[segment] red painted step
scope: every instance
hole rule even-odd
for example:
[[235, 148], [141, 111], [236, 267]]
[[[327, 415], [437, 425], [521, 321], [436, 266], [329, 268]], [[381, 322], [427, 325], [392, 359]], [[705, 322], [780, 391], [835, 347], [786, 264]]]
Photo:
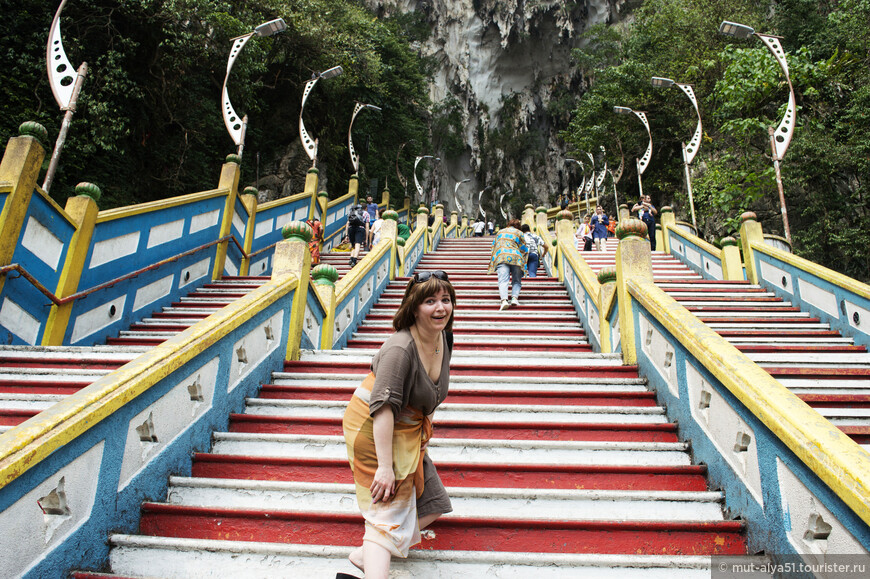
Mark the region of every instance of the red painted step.
[[[451, 367], [451, 375], [462, 376], [513, 376], [526, 377], [532, 375], [543, 377], [564, 377], [562, 376], [611, 378], [630, 377], [637, 377], [637, 366], [611, 366], [605, 367], [590, 365], [570, 365], [547, 367], [528, 365], [507, 366], [496, 364], [469, 364], [452, 362]], [[325, 365], [321, 362], [297, 361], [285, 361], [284, 370], [288, 372], [310, 372], [367, 374], [371, 366], [366, 362], [335, 362]]]
[[[503, 351], [564, 352], [593, 352], [592, 344], [546, 343], [536, 343], [528, 342], [506, 343], [471, 341], [457, 340], [454, 344], [454, 351]], [[347, 348], [366, 349], [373, 349], [380, 348], [384, 340], [363, 339], [352, 339], [347, 342]]]
[[[492, 422], [472, 422], [439, 420], [437, 426], [438, 436], [442, 438], [459, 438], [527, 440], [597, 441], [650, 442], [678, 442], [675, 424], [614, 424], [606, 423], [600, 424], [544, 423], [526, 422], [519, 424]], [[242, 414], [230, 414], [230, 432], [274, 434], [342, 435], [341, 418], [289, 417]]]
[[[655, 392], [650, 391], [634, 392], [613, 392], [605, 391], [573, 392], [529, 390], [520, 391], [459, 390], [453, 389], [444, 402], [448, 403], [509, 404], [585, 405], [594, 406], [637, 406], [650, 407], [655, 406]], [[311, 387], [290, 385], [263, 384], [258, 397], [265, 399], [326, 400], [349, 400], [357, 387], [351, 386]]]
[[0, 409], [0, 425], [5, 426], [16, 426], [22, 423], [36, 415], [39, 411], [31, 410], [7, 409]]
[[0, 380], [0, 392], [6, 393], [27, 394], [60, 394], [67, 395], [72, 394], [92, 383], [90, 380], [73, 382], [61, 382], [49, 380], [41, 381]]
[[0, 356], [0, 366], [15, 368], [35, 368], [58, 369], [82, 369], [113, 370], [118, 368], [127, 362], [120, 363], [115, 360], [94, 358], [82, 361], [67, 357], [54, 358], [47, 356], [36, 359], [26, 359], [15, 357]]
[[[525, 336], [544, 336], [575, 337], [579, 340], [585, 339], [585, 331], [581, 328], [576, 329], [570, 328], [528, 329], [524, 328], [521, 333]], [[499, 336], [504, 335], [506, 329], [500, 328], [481, 328], [477, 329], [467, 328], [460, 328], [454, 327], [453, 332], [457, 340], [464, 339], [463, 336], [476, 335], [495, 335]], [[370, 333], [393, 333], [392, 327], [386, 329], [383, 327], [361, 326], [357, 328], [356, 332], [361, 334]]]
[[[706, 465], [665, 466], [641, 466], [515, 465], [481, 464], [474, 465], [438, 461], [438, 471], [443, 483], [450, 487], [581, 489], [646, 490], [706, 491]], [[352, 483], [353, 479], [347, 461], [340, 459], [309, 459], [228, 455], [197, 453], [194, 457], [192, 476], [197, 477], [252, 480], [302, 481], [330, 483]]]
[[[699, 522], [619, 521], [575, 521], [469, 518], [441, 518], [430, 527], [435, 533], [435, 538], [426, 541], [420, 546], [427, 550], [463, 550], [564, 553], [687, 555], [705, 556], [746, 554], [744, 524], [739, 521]], [[354, 546], [360, 543], [364, 529], [362, 515], [328, 514], [290, 511], [193, 507], [145, 502], [142, 506], [140, 533], [159, 536], [242, 541], [258, 541], [301, 544]]]
[[840, 394], [798, 394], [798, 397], [812, 407], [817, 408], [860, 408], [865, 409], [870, 408], [870, 395]]
[[737, 349], [744, 352], [770, 353], [779, 352], [807, 352], [830, 353], [837, 352], [844, 353], [867, 352], [867, 347], [858, 345], [830, 345], [826, 346], [808, 345], [774, 345], [766, 344], [764, 345], [736, 345]]

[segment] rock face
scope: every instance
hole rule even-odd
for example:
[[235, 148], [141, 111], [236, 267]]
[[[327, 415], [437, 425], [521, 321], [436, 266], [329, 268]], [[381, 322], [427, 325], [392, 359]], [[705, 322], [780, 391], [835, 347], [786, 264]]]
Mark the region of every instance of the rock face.
[[[557, 132], [567, 127], [569, 107], [559, 106], [582, 93], [584, 80], [572, 64], [571, 49], [581, 46], [581, 34], [591, 25], [616, 21], [623, 0], [366, 0], [369, 7], [381, 15], [415, 11], [426, 15], [432, 32], [421, 49], [423, 54], [435, 59], [438, 65], [430, 90], [433, 103], [450, 103], [462, 112], [461, 136], [465, 146], [461, 152], [455, 149], [435, 151], [444, 161], [435, 171], [437, 196], [455, 209], [454, 186], [465, 178], [472, 181], [459, 189], [459, 202], [466, 213], [476, 212], [478, 192], [488, 186], [492, 188], [484, 195], [484, 206], [492, 209], [500, 196], [510, 190], [504, 203], [521, 209], [525, 202], [544, 202], [568, 188], [570, 176], [577, 169], [564, 165], [565, 148]], [[441, 142], [436, 130], [435, 143]]]

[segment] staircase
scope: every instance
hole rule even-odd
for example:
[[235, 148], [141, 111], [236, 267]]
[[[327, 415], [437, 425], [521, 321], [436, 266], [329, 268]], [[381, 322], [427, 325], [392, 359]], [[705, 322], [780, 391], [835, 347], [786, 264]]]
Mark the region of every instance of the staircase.
[[[667, 293], [774, 377], [790, 390], [866, 449], [870, 450], [870, 356], [865, 346], [857, 345], [824, 322], [763, 288], [745, 281], [713, 281], [704, 279], [675, 257], [654, 251], [652, 257], [654, 281]], [[582, 252], [583, 256], [596, 274], [603, 266], [614, 266], [616, 244], [612, 243], [606, 252]]]
[[[435, 435], [428, 448], [453, 501], [454, 512], [439, 519], [407, 560], [393, 560], [393, 576], [435, 578], [498, 576], [502, 577], [571, 578], [587, 574], [616, 577], [710, 577], [710, 554], [746, 554], [744, 523], [724, 519], [722, 493], [707, 490], [704, 466], [692, 465], [689, 450], [632, 366], [622, 366], [618, 356], [592, 353], [564, 288], [552, 278], [525, 279], [519, 306], [500, 313], [495, 275], [485, 275], [492, 238], [442, 241], [437, 252], [423, 257], [419, 270], [444, 269], [457, 289], [457, 305], [449, 397], [435, 415]], [[344, 351], [307, 351], [299, 361], [287, 362], [242, 413], [230, 416], [229, 431], [214, 433], [212, 452], [194, 455], [191, 477], [171, 476], [167, 501], [142, 504], [140, 534], [111, 536], [111, 574], [78, 572], [76, 579], [103, 577], [334, 577], [338, 571], [361, 575], [345, 558], [362, 539], [363, 523], [357, 508], [340, 425], [345, 405], [366, 373], [375, 350], [391, 332], [391, 322], [408, 278], [391, 283]]]
[[0, 434], [27, 420], [71, 394], [91, 384], [96, 380], [129, 362], [142, 353], [172, 337], [185, 329], [266, 282], [269, 277], [227, 277], [222, 280], [205, 284], [202, 287], [141, 321], [133, 324], [115, 338], [108, 338], [105, 345], [86, 347], [67, 346], [51, 347], [9, 346], [0, 348]]

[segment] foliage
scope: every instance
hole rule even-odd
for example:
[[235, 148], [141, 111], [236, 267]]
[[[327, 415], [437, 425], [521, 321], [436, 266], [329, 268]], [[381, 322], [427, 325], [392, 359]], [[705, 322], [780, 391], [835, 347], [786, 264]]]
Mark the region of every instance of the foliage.
[[[408, 140], [426, 148], [428, 141], [427, 63], [409, 46], [424, 31], [415, 17], [377, 18], [352, 0], [256, 0], [241, 4], [218, 0], [80, 0], [66, 5], [61, 22], [65, 49], [73, 64], [86, 60], [90, 67], [51, 195], [62, 202], [79, 180], [94, 181], [104, 190], [102, 208], [148, 201], [214, 187], [225, 155], [235, 150], [220, 117], [220, 95], [232, 38], [247, 33], [260, 23], [281, 16], [289, 25], [285, 34], [250, 40], [235, 63], [228, 84], [231, 100], [239, 114], [249, 115], [242, 180], [250, 184], [257, 175], [256, 159], [263, 159], [263, 171], [280, 171], [279, 160], [295, 151], [299, 189], [308, 163], [298, 146], [298, 120], [303, 84], [315, 72], [340, 64], [346, 74], [317, 84], [305, 108], [305, 124], [318, 141], [321, 178], [334, 197], [344, 193], [351, 167], [346, 145], [347, 129], [355, 99], [383, 107], [383, 116], [362, 113], [354, 127], [354, 139], [362, 157], [361, 180], [394, 174], [397, 148]], [[56, 136], [61, 121], [44, 74], [45, 40], [58, 1], [26, 0], [4, 3], [0, 48], [4, 62], [4, 97], [0, 103], [0, 136], [12, 136], [24, 120], [38, 120]], [[409, 174], [413, 158], [400, 160], [402, 173]]]
[[781, 35], [797, 100], [797, 125], [792, 143], [780, 165], [795, 252], [862, 280], [870, 280], [870, 259], [866, 250], [870, 223], [867, 185], [870, 175], [870, 0], [845, 0], [834, 3], [809, 0], [779, 0], [761, 3], [750, 0], [646, 0], [633, 12], [628, 25], [589, 29], [585, 48], [576, 52], [576, 61], [591, 84], [574, 109], [570, 126], [562, 134], [576, 156], [606, 143], [610, 165], [619, 163], [617, 139], [625, 150], [627, 171], [619, 185], [621, 199], [633, 196], [639, 181], [630, 158], [641, 155], [647, 144], [647, 134], [636, 117], [613, 115], [613, 105], [647, 111], [653, 137], [653, 157], [643, 176], [643, 188], [658, 205], [674, 204], [679, 218], [689, 220], [681, 145], [693, 132], [696, 119], [687, 98], [677, 87], [660, 91], [649, 84], [653, 75], [693, 84], [704, 125], [704, 136], [693, 170], [694, 202], [699, 225], [708, 240], [735, 233], [741, 211], [755, 210], [768, 233], [784, 234], [767, 129], [779, 125], [790, 90], [778, 63], [758, 39], [737, 40], [717, 34], [719, 23], [726, 19], [753, 26], [759, 32]]

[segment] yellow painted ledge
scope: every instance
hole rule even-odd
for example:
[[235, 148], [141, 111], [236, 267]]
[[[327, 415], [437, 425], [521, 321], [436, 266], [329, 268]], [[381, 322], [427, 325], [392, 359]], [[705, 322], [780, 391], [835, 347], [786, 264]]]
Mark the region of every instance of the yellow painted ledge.
[[563, 253], [564, 259], [568, 260], [573, 266], [585, 289], [597, 307], [597, 301], [600, 290], [600, 284], [597, 279], [596, 275], [578, 250], [572, 245], [559, 241], [560, 249]]
[[668, 225], [667, 228], [673, 235], [680, 237], [689, 242], [699, 247], [721, 261], [722, 257], [722, 253], [721, 250], [703, 239], [676, 227]]
[[224, 197], [230, 193], [229, 189], [221, 188], [156, 201], [134, 205], [102, 211], [98, 214], [97, 223], [100, 223], [160, 210], [179, 206], [213, 198]]
[[303, 192], [291, 196], [278, 199], [258, 205], [258, 212], [263, 212], [267, 210], [289, 204], [301, 200], [310, 200], [310, 194]]
[[281, 280], [272, 280], [232, 304], [215, 313], [67, 398], [0, 436], [0, 487], [5, 486], [56, 450], [74, 439], [153, 386], [261, 311], [295, 289], [299, 281], [296, 276], [289, 275]]
[[354, 198], [356, 194], [355, 192], [350, 192], [336, 199], [332, 200], [327, 203], [327, 208], [333, 207], [345, 201], [350, 198]]
[[815, 263], [790, 253], [783, 251], [765, 243], [754, 242], [750, 244], [753, 250], [765, 254], [831, 283], [867, 299], [870, 299], [870, 286], [859, 281], [834, 271]]
[[390, 239], [382, 239], [361, 261], [338, 281], [335, 286], [336, 298], [336, 305], [340, 304], [353, 290], [368, 273], [374, 269], [375, 265], [384, 255], [389, 253], [391, 249]]
[[788, 390], [779, 382], [651, 282], [627, 280], [629, 292], [645, 308], [735, 396], [866, 523], [870, 524], [870, 455], [830, 422]]

